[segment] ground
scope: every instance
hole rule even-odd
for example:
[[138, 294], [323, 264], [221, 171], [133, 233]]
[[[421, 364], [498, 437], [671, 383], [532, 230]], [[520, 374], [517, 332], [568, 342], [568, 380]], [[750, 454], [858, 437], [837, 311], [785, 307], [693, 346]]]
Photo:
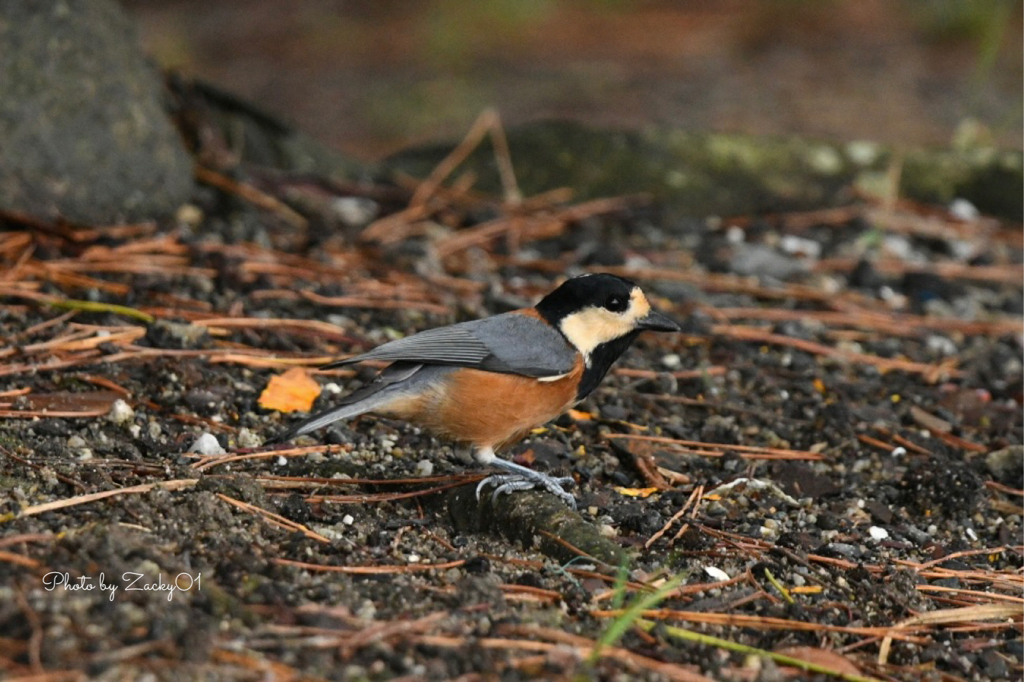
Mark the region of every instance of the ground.
[[[934, 206], [857, 204], [840, 211], [663, 224], [655, 207], [619, 201], [581, 212], [558, 197], [534, 199], [517, 208], [461, 190], [435, 190], [410, 201], [412, 188], [364, 186], [343, 199], [326, 184], [251, 176], [206, 187], [172, 222], [75, 230], [8, 217], [2, 234], [0, 409], [0, 668], [6, 676], [209, 679], [456, 679], [597, 678], [766, 680], [837, 675], [852, 679], [1007, 679], [1021, 675], [1022, 480], [1021, 227]], [[578, 516], [541, 492], [475, 501], [480, 472], [461, 463], [451, 446], [402, 423], [367, 416], [288, 446], [261, 444], [297, 417], [260, 406], [269, 379], [302, 366], [326, 388], [315, 404], [322, 408], [373, 376], [374, 367], [315, 372], [323, 362], [417, 330], [531, 304], [566, 274], [610, 271], [636, 279], [659, 308], [684, 322], [683, 334], [642, 336], [590, 399], [505, 454], [534, 467], [567, 473], [577, 481]], [[228, 455], [189, 452], [204, 433], [213, 435]]]

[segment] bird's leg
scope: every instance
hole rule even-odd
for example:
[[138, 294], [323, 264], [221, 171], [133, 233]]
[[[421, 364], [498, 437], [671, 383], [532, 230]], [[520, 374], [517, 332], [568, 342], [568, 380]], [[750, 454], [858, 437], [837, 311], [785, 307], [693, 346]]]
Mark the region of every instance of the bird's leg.
[[553, 477], [517, 464], [511, 461], [496, 457], [492, 448], [479, 448], [474, 451], [474, 458], [481, 464], [489, 464], [504, 469], [510, 473], [491, 475], [481, 481], [475, 489], [478, 501], [483, 487], [494, 484], [495, 488], [492, 494], [492, 501], [502, 494], [537, 488], [544, 489], [562, 500], [572, 509], [576, 509], [576, 502], [573, 496], [564, 490], [564, 486], [573, 485], [575, 481], [570, 477]]

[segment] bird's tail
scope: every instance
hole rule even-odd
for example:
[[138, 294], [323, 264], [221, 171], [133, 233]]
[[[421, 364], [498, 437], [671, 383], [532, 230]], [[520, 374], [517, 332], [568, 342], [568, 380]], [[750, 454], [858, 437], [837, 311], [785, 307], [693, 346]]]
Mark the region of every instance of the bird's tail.
[[366, 399], [350, 404], [344, 404], [313, 416], [278, 434], [266, 441], [269, 444], [288, 441], [316, 430], [343, 419], [350, 419], [371, 411], [379, 405], [383, 400]]
[[337, 406], [308, 418], [265, 442], [269, 444], [281, 443], [324, 427], [336, 421], [347, 419], [384, 407], [394, 399], [415, 391], [416, 387], [416, 380], [427, 380], [437, 374], [437, 369], [433, 372], [422, 372], [423, 365], [415, 363], [394, 363], [385, 369], [370, 383], [348, 396]]

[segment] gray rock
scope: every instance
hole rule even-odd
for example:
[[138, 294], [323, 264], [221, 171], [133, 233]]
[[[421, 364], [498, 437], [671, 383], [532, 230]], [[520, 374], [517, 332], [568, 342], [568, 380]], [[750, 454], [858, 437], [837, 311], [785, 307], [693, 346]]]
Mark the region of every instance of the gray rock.
[[188, 198], [193, 188], [192, 160], [163, 108], [161, 77], [141, 53], [133, 25], [113, 0], [63, 0], [48, 2], [29, 0], [4, 0], [0, 20], [0, 207], [48, 220], [60, 217], [76, 223], [94, 224], [151, 218], [169, 214]]

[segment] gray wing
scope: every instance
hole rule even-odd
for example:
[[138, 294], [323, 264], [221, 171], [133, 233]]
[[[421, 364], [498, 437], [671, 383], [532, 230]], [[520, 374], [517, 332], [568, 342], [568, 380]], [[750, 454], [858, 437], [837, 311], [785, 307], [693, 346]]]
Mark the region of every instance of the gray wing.
[[506, 313], [488, 318], [427, 330], [380, 346], [364, 354], [332, 363], [325, 367], [333, 367], [370, 360], [397, 361], [467, 367], [502, 373], [509, 373], [535, 377], [554, 376], [572, 371], [577, 354], [558, 331], [539, 319], [516, 313]]

